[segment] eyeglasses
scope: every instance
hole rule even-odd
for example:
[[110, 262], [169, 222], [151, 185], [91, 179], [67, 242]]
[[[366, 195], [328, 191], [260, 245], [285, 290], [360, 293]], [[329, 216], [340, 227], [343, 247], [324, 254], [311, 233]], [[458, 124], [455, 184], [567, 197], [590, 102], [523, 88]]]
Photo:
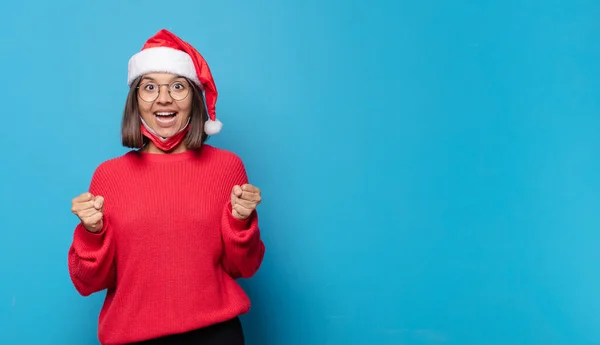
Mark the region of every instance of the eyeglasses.
[[145, 82], [141, 84], [137, 87], [139, 96], [143, 100], [147, 102], [151, 102], [155, 101], [158, 97], [162, 86], [167, 86], [168, 93], [172, 99], [176, 101], [180, 101], [184, 99], [188, 96], [189, 92], [190, 86], [187, 82], [179, 81], [175, 81], [168, 84], [159, 84], [151, 82]]

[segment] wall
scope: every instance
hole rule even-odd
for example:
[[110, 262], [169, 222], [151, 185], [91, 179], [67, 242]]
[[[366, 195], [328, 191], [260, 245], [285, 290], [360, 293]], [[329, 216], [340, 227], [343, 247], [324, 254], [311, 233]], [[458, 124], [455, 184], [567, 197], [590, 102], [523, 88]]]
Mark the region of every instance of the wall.
[[0, 140], [3, 150], [0, 178], [0, 344], [96, 344], [96, 319], [104, 294], [84, 298], [77, 295], [68, 278], [66, 255], [76, 220], [70, 212], [70, 199], [85, 190], [97, 163], [125, 152], [119, 141], [119, 123], [126, 92], [127, 59], [160, 27], [171, 29], [198, 47], [209, 61], [221, 93], [217, 109], [225, 130], [210, 143], [239, 153], [246, 163], [251, 180], [264, 191], [261, 220], [268, 252], [260, 273], [243, 284], [253, 301], [253, 310], [243, 318], [249, 345], [427, 344], [478, 345], [600, 343], [599, 247], [600, 167], [599, 67], [600, 4], [592, 1], [375, 1], [269, 1], [169, 2], [149, 0], [89, 2], [16, 2], [0, 4], [3, 120]]

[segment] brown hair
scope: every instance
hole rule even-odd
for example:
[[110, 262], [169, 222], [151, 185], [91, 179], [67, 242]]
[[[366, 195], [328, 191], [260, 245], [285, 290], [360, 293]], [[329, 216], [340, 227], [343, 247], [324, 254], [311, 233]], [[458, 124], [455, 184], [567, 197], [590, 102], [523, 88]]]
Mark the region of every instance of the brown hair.
[[[137, 90], [141, 77], [138, 77], [132, 84], [127, 96], [122, 119], [121, 132], [122, 144], [126, 147], [140, 149], [147, 143], [148, 139], [142, 135], [140, 128], [141, 124], [138, 105]], [[204, 131], [204, 123], [208, 120], [208, 116], [203, 95], [198, 85], [186, 78], [192, 89], [191, 94], [187, 97], [192, 97], [192, 105], [189, 124], [190, 128], [184, 139], [184, 143], [188, 149], [196, 149], [201, 147], [208, 137]]]

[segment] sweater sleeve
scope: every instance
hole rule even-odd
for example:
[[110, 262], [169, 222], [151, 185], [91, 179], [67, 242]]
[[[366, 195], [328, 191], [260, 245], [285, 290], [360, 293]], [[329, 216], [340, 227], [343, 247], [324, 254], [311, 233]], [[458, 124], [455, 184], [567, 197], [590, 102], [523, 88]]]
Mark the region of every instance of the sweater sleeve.
[[[75, 228], [72, 243], [68, 252], [68, 266], [71, 279], [77, 291], [84, 296], [88, 296], [94, 293], [114, 286], [116, 278], [114, 263], [114, 247], [112, 237], [111, 225], [105, 214], [103, 221], [103, 229], [98, 233], [94, 233], [90, 232], [84, 227], [82, 222], [78, 223]], [[101, 169], [97, 169], [92, 178], [89, 191], [94, 195], [104, 195], [103, 181]]]
[[[240, 278], [249, 278], [257, 272], [263, 260], [265, 252], [265, 246], [261, 238], [258, 222], [258, 215], [255, 209], [248, 218], [241, 220], [232, 215], [232, 206], [229, 198], [224, 208], [221, 221], [224, 246], [223, 266], [226, 272], [235, 279]], [[228, 190], [231, 191], [234, 185], [242, 185], [248, 183], [248, 180], [244, 166], [241, 160], [237, 159], [232, 171], [234, 177], [230, 180], [233, 182]]]

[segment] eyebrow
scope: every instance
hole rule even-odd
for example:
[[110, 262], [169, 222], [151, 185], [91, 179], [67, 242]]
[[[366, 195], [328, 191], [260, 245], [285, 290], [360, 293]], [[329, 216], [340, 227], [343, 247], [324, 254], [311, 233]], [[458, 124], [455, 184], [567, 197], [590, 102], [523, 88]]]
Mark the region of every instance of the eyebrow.
[[[143, 76], [145, 77], [142, 77], [141, 81], [146, 80], [152, 81], [156, 81], [155, 79], [147, 76]], [[173, 77], [171, 81], [171, 82], [176, 80], [179, 79], [185, 79], [185, 77], [178, 75], [174, 77]]]

